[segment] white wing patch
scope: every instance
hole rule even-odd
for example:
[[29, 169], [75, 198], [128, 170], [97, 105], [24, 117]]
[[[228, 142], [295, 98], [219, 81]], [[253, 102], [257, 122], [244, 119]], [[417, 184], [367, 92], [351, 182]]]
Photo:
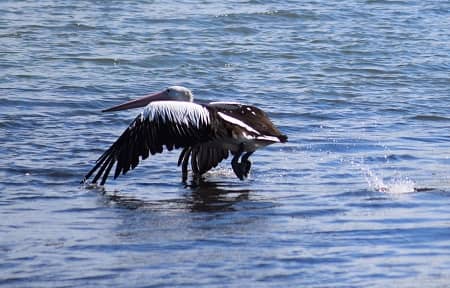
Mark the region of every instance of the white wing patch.
[[265, 140], [275, 142], [280, 142], [279, 138], [273, 136], [263, 135], [261, 136], [257, 136], [256, 139], [259, 140]]
[[248, 134], [244, 132], [243, 135], [244, 138], [248, 140], [259, 140], [268, 141], [276, 143], [276, 142], [280, 143], [280, 142], [279, 138], [272, 136], [265, 135], [257, 136], [253, 136]]
[[245, 129], [250, 132], [256, 133], [256, 134], [260, 135], [261, 133], [256, 130], [240, 120], [227, 115], [221, 112], [218, 112], [218, 115], [224, 120], [228, 122], [239, 126]]
[[152, 121], [158, 118], [162, 118], [164, 122], [176, 124], [180, 124], [193, 125], [198, 129], [202, 125], [210, 123], [210, 118], [209, 111], [204, 107], [195, 103], [179, 101], [155, 101], [146, 106], [143, 112], [141, 117], [148, 119]]

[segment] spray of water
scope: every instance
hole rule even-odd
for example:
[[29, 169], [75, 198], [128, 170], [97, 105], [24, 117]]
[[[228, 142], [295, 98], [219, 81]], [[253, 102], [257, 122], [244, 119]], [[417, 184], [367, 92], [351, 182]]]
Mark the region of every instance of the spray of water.
[[361, 167], [361, 170], [368, 184], [370, 189], [374, 191], [393, 194], [400, 194], [416, 192], [416, 183], [412, 180], [407, 177], [398, 176], [388, 180], [385, 180], [381, 177], [375, 173], [368, 167]]

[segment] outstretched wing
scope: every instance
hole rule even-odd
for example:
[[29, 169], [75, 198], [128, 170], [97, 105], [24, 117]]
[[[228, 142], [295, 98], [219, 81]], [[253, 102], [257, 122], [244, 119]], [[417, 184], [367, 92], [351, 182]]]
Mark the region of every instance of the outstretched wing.
[[98, 159], [95, 166], [87, 173], [83, 180], [84, 183], [95, 173], [92, 183], [96, 183], [102, 177], [100, 185], [105, 183], [112, 168], [116, 164], [114, 179], [130, 170], [135, 168], [139, 163], [139, 157], [143, 160], [147, 158], [149, 154], [162, 153], [164, 145], [168, 151], [176, 148], [193, 146], [197, 143], [206, 142], [210, 139], [211, 135], [210, 115], [208, 110], [203, 106], [194, 103], [175, 101], [159, 101], [150, 103], [144, 110], [130, 125], [116, 141]]

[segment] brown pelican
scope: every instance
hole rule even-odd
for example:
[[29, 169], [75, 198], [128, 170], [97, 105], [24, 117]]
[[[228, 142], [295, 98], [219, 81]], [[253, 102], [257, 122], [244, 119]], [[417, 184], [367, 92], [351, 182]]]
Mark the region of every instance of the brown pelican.
[[189, 161], [191, 157], [191, 168], [194, 179], [200, 179], [201, 175], [215, 167], [231, 153], [233, 157], [231, 163], [234, 172], [238, 178], [242, 180], [247, 177], [251, 167], [250, 156], [256, 149], [275, 143], [283, 143], [287, 141], [287, 136], [282, 134], [274, 125], [263, 111], [253, 106], [231, 102], [212, 102], [204, 105], [193, 103], [193, 94], [189, 89], [179, 86], [172, 86], [162, 91], [103, 110], [103, 112], [117, 111], [145, 106], [144, 110], [135, 119], [116, 141], [98, 158], [95, 165], [85, 176], [82, 182], [84, 183], [95, 173], [92, 183], [96, 183], [101, 177], [101, 186], [105, 183], [112, 168], [116, 164], [114, 175], [114, 179], [139, 165], [140, 157], [143, 161], [151, 154], [162, 153], [165, 145], [167, 150], [182, 148], [178, 161], [178, 166], [182, 165], [182, 179], [184, 183], [187, 179]]

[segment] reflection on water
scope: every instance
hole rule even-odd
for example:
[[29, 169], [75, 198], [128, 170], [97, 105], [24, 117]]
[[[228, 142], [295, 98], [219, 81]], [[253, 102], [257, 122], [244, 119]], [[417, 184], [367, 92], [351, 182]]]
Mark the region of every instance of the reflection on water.
[[193, 212], [206, 212], [229, 211], [236, 211], [236, 204], [242, 201], [249, 201], [249, 194], [253, 192], [249, 189], [245, 189], [222, 186], [220, 182], [204, 182], [191, 186], [186, 186], [187, 191], [182, 198], [168, 199], [164, 200], [148, 201], [117, 192], [112, 194], [103, 191], [104, 197], [109, 201], [114, 202], [117, 206], [129, 209], [158, 210], [164, 210], [168, 209], [175, 210], [185, 210]]
[[219, 185], [221, 183], [208, 182], [204, 182], [196, 187], [192, 187], [192, 191], [190, 196], [191, 200], [190, 209], [194, 212], [226, 211], [232, 211], [237, 209], [233, 206], [239, 202], [249, 200], [249, 194], [253, 192], [249, 189], [229, 189]]

